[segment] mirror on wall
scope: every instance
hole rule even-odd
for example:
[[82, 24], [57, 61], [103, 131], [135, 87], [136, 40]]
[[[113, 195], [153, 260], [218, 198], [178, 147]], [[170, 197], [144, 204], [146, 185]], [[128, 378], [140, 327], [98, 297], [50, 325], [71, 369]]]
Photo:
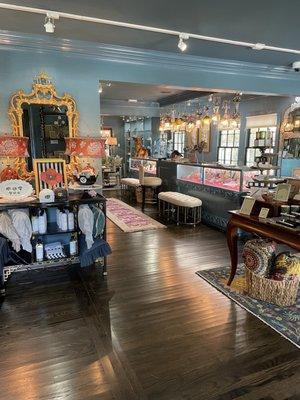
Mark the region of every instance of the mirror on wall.
[[[29, 137], [29, 142], [28, 151], [29, 155], [26, 162], [23, 156], [19, 157], [19, 161], [22, 176], [26, 179], [32, 179], [32, 158], [60, 158], [65, 159], [68, 163], [74, 161], [74, 157], [68, 157], [64, 154], [66, 149], [65, 138], [73, 138], [77, 136], [79, 116], [74, 98], [67, 93], [63, 93], [61, 96], [57, 94], [56, 88], [51, 79], [46, 73], [41, 73], [34, 78], [31, 90], [28, 94], [20, 89], [11, 96], [9, 104], [8, 113], [12, 126], [12, 135], [18, 137]], [[27, 163], [28, 172], [24, 165]]]
[[22, 104], [23, 116], [22, 120], [23, 126], [23, 135], [29, 138], [30, 145], [28, 150], [29, 154], [28, 163], [28, 168], [32, 168], [31, 162], [32, 162], [31, 158], [61, 158], [69, 162], [69, 157], [65, 155], [66, 145], [65, 138], [69, 137], [69, 122], [67, 114], [67, 108], [63, 106], [36, 104]]
[[283, 126], [283, 133], [282, 131], [283, 139], [282, 145], [284, 150], [290, 158], [300, 158], [300, 105], [299, 107], [289, 112], [286, 120]]

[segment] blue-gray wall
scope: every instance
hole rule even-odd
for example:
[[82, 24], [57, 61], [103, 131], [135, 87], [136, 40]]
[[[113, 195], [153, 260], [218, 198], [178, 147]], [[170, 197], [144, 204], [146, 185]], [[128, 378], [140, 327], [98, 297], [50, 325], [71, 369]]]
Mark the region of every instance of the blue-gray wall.
[[[259, 93], [300, 94], [300, 74], [293, 72], [290, 68], [262, 65], [225, 60], [221, 60], [177, 54], [143, 50], [91, 43], [66, 40], [42, 36], [11, 33], [0, 31], [0, 134], [12, 130], [7, 115], [8, 102], [11, 94], [20, 89], [29, 91], [32, 83], [33, 77], [40, 72], [44, 71], [51, 75], [59, 93], [68, 92], [76, 99], [80, 115], [79, 134], [84, 135], [99, 135], [100, 127], [99, 97], [98, 88], [99, 80], [106, 80], [141, 83], [174, 85], [189, 88], [218, 89], [250, 91]], [[276, 99], [268, 100], [262, 99], [262, 107], [257, 105], [248, 107], [253, 111], [258, 110], [262, 113], [276, 111], [280, 104]], [[212, 132], [212, 151], [206, 156], [208, 161], [215, 158], [217, 135]], [[244, 127], [242, 120], [242, 132]]]
[[0, 132], [10, 131], [10, 125], [6, 114], [9, 96], [18, 89], [29, 90], [33, 77], [42, 70], [52, 75], [59, 93], [66, 91], [75, 97], [81, 117], [80, 122], [80, 134], [94, 134], [98, 132], [100, 119], [99, 111], [98, 80], [106, 80], [141, 83], [174, 85], [189, 88], [237, 90], [265, 93], [291, 94], [300, 95], [300, 74], [296, 73], [287, 67], [276, 67], [267, 65], [191, 56], [187, 55], [144, 50], [101, 44], [60, 39], [47, 36], [31, 35], [0, 31]]

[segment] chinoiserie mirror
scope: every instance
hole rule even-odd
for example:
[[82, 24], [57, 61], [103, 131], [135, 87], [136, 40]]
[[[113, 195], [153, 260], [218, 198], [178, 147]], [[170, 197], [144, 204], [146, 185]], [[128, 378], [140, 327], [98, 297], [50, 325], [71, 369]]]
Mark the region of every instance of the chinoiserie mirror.
[[69, 161], [64, 153], [66, 147], [65, 138], [77, 136], [79, 114], [78, 113], [75, 100], [69, 94], [65, 93], [61, 96], [58, 95], [56, 89], [49, 76], [44, 73], [40, 73], [33, 81], [31, 92], [27, 94], [20, 90], [13, 94], [10, 99], [8, 114], [12, 124], [13, 136], [25, 136], [29, 138], [29, 146], [28, 150], [29, 154], [28, 163], [29, 170], [32, 170], [32, 158], [63, 158]]

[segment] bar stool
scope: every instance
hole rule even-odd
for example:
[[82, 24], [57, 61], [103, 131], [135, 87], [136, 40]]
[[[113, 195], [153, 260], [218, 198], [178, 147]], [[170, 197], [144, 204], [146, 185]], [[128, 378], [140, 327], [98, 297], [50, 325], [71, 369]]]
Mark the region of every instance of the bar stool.
[[141, 165], [139, 168], [139, 181], [142, 188], [142, 210], [144, 210], [145, 204], [146, 190], [147, 188], [151, 188], [153, 190], [154, 194], [154, 199], [153, 203], [154, 205], [157, 201], [155, 197], [157, 193], [158, 189], [161, 185], [162, 183], [162, 179], [158, 177], [151, 177], [145, 176], [145, 171], [144, 166]]

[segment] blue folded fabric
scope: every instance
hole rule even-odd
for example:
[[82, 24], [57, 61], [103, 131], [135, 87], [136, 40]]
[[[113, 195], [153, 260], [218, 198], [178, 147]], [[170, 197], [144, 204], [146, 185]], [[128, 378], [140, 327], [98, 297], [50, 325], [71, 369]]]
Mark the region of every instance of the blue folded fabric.
[[105, 257], [112, 253], [112, 252], [110, 245], [103, 239], [99, 239], [101, 238], [94, 239], [94, 243], [90, 249], [87, 249], [87, 247], [84, 235], [82, 234], [79, 238], [79, 253], [80, 263], [81, 267], [86, 267], [92, 265], [98, 258]]

